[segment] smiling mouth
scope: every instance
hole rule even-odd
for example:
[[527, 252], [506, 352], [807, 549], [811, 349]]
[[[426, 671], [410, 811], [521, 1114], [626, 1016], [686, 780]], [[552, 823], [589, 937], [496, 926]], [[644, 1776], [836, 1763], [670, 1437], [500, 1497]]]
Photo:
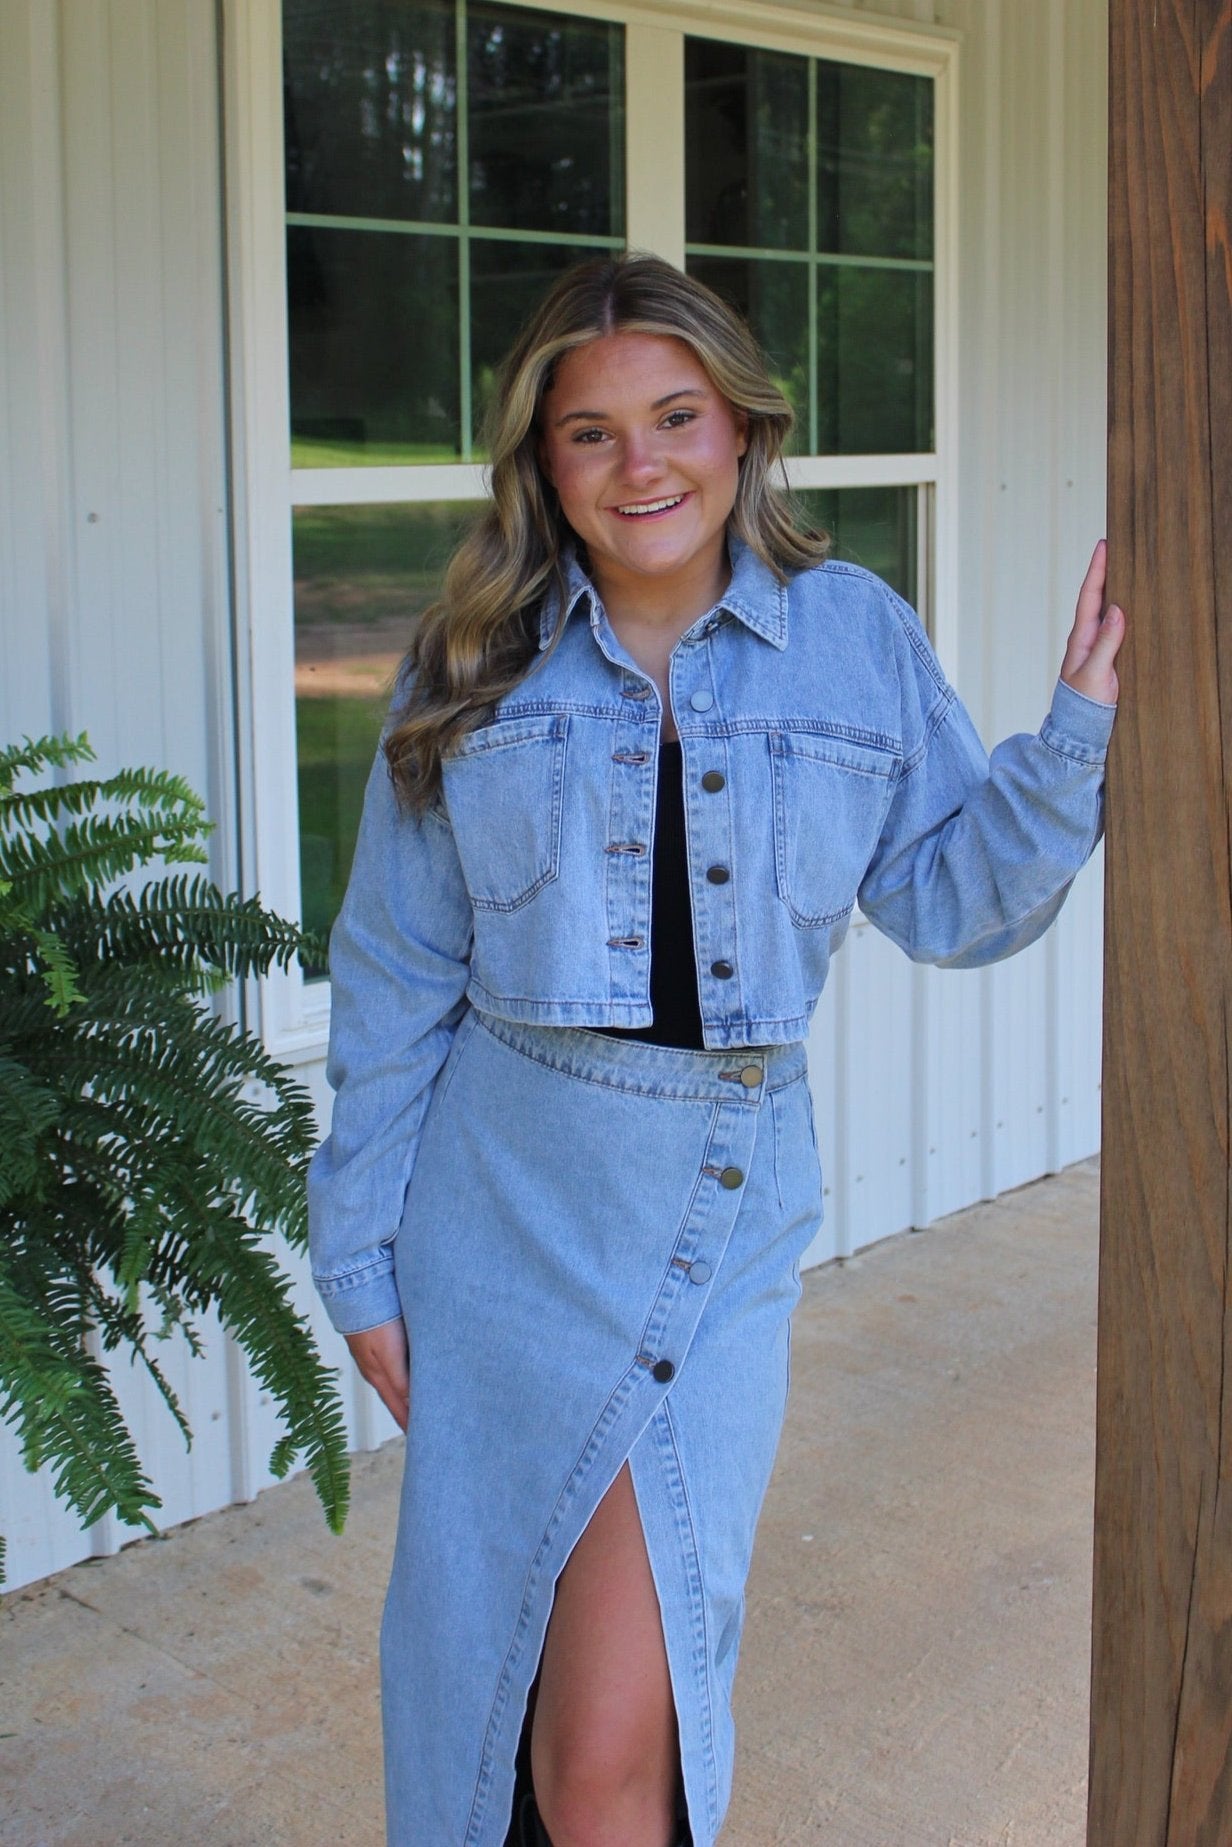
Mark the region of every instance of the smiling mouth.
[[681, 504], [689, 496], [682, 494], [649, 502], [619, 506], [613, 509], [619, 516], [627, 518], [645, 518], [673, 510]]

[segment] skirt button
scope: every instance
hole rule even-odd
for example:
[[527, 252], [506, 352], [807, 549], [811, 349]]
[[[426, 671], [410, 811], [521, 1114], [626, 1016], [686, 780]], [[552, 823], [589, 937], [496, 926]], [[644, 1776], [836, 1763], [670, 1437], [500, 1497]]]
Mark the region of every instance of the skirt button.
[[652, 1375], [658, 1383], [668, 1383], [674, 1376], [675, 1368], [671, 1361], [664, 1359], [656, 1362], [652, 1370]]
[[728, 1166], [723, 1169], [719, 1177], [722, 1186], [730, 1190], [735, 1190], [743, 1184], [745, 1176], [742, 1170], [734, 1166]]
[[754, 1088], [761, 1082], [763, 1074], [762, 1069], [755, 1065], [747, 1065], [740, 1070], [740, 1081], [747, 1088]]

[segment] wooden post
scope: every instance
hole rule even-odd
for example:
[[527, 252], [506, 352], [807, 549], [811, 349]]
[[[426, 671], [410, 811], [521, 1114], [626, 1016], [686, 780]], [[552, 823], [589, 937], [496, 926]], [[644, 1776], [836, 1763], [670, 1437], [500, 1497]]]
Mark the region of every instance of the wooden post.
[[1232, 231], [1232, 0], [1110, 0], [1110, 597], [1128, 610], [1129, 632], [1109, 774], [1101, 1249], [1089, 1847], [1230, 1847], [1232, 1828]]

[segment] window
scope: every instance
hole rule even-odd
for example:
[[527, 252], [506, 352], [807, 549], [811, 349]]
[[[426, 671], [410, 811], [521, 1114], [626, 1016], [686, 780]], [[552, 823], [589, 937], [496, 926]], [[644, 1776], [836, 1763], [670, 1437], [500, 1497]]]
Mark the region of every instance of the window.
[[[953, 296], [944, 263], [954, 35], [851, 17], [812, 22], [759, 6], [688, 32], [665, 0], [543, 0], [537, 8], [483, 0], [224, 0], [230, 32], [230, 150], [240, 177], [232, 234], [241, 462], [244, 473], [256, 776], [254, 873], [266, 897], [324, 929], [345, 886], [362, 792], [394, 673], [454, 540], [484, 498], [482, 427], [497, 362], [519, 320], [563, 266], [586, 254], [633, 245], [655, 248], [716, 288], [748, 315], [798, 416], [788, 475], [808, 519], [833, 531], [837, 550], [886, 576], [944, 631], [949, 550]], [[286, 1054], [319, 1050], [328, 984], [289, 976], [266, 1015], [266, 1035]], [[282, 123], [276, 154], [268, 122]]]

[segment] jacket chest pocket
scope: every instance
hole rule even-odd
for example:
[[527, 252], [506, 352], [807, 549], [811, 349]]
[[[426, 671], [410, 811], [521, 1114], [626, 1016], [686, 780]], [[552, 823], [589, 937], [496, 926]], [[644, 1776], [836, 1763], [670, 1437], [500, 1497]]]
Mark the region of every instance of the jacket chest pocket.
[[444, 760], [442, 768], [444, 795], [470, 900], [478, 910], [512, 911], [527, 903], [558, 874], [568, 720], [562, 715], [501, 721], [467, 736], [458, 752]]
[[832, 923], [848, 916], [880, 835], [891, 797], [898, 760], [895, 753], [845, 739], [807, 733], [772, 733], [769, 738], [772, 768], [777, 890], [796, 925], [809, 928]]

